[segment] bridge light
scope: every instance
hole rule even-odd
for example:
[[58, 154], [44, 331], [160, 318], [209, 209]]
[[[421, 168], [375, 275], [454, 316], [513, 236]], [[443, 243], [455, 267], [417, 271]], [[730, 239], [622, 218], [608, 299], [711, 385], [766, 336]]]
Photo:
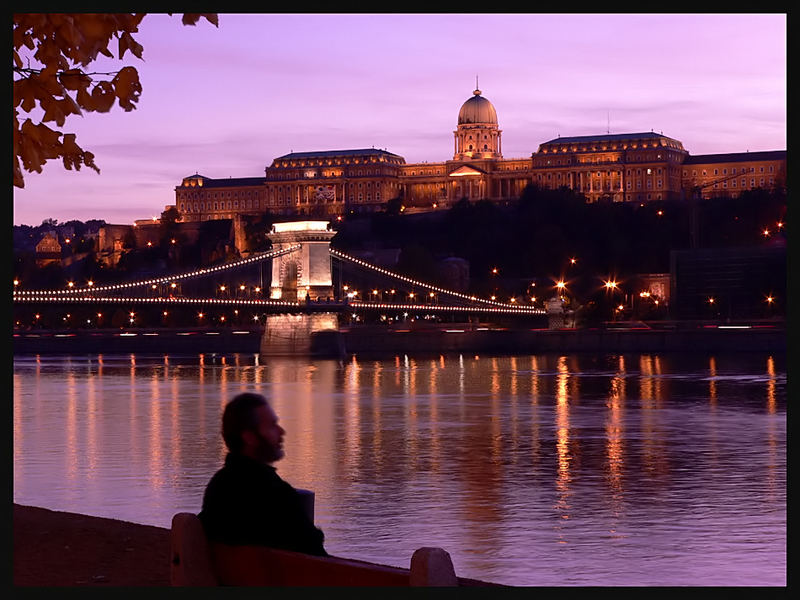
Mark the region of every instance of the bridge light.
[[69, 288], [75, 287], [74, 286], [74, 282], [70, 281], [69, 280], [68, 284], [67, 284]]

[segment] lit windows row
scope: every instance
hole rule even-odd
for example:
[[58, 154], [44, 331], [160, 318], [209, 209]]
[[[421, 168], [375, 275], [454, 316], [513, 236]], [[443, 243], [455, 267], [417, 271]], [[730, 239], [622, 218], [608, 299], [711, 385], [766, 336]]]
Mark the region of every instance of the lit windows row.
[[[746, 167], [742, 167], [739, 173], [745, 173], [749, 172], [752, 173], [756, 172], [755, 167]], [[774, 173], [774, 165], [769, 165], [766, 172]], [[737, 168], [733, 167], [730, 171], [731, 176], [737, 174]], [[728, 168], [722, 168], [721, 173], [723, 176], [728, 174]], [[720, 175], [720, 171], [717, 167], [713, 171], [713, 175]], [[701, 176], [707, 176], [708, 172], [705, 168], [701, 172]], [[760, 174], [765, 172], [765, 167], [760, 165], [759, 170]], [[683, 169], [683, 176], [688, 177], [688, 171]], [[692, 176], [697, 177], [697, 170], [692, 170]]]

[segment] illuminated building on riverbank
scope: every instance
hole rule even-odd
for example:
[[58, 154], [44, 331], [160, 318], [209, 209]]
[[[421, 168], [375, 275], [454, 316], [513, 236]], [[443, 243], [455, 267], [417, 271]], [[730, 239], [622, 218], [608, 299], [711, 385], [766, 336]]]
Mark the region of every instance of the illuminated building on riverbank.
[[403, 157], [379, 148], [294, 152], [275, 158], [262, 177], [215, 179], [196, 174], [184, 178], [176, 190], [176, 207], [185, 222], [232, 218], [259, 214], [308, 215], [331, 218], [345, 214], [382, 211], [392, 199], [410, 213], [446, 208], [463, 198], [473, 201], [484, 199], [501, 202], [518, 198], [528, 184], [549, 189], [565, 187], [582, 193], [588, 201], [643, 202], [684, 198], [691, 194], [735, 196], [746, 190], [761, 188], [769, 189], [786, 186], [786, 150], [691, 156], [679, 140], [655, 132], [559, 137], [543, 143], [530, 157], [503, 158], [502, 137], [494, 105], [477, 88], [459, 109], [452, 159], [441, 162], [407, 163]]

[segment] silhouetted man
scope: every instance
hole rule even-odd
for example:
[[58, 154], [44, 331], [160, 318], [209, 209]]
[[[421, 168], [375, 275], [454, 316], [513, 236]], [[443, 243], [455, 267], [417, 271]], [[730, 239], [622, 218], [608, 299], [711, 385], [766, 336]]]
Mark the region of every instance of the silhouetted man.
[[277, 415], [262, 395], [253, 393], [242, 393], [233, 398], [225, 407], [222, 420], [222, 434], [229, 451], [224, 465], [211, 479], [204, 493], [202, 510], [198, 515], [210, 541], [234, 545], [260, 545], [327, 557], [323, 545], [323, 534], [308, 517], [299, 494], [292, 486], [279, 477], [272, 463], [283, 457], [283, 437], [286, 431], [279, 425]]

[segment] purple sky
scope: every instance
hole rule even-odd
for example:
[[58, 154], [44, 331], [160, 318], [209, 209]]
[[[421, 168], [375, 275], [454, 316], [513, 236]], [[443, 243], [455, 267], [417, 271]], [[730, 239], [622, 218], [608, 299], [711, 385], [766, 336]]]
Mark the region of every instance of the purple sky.
[[127, 113], [117, 106], [110, 113], [70, 117], [61, 131], [76, 133], [79, 145], [95, 153], [100, 175], [89, 169], [68, 172], [59, 161], [48, 161], [41, 174], [25, 173], [25, 189], [14, 189], [14, 224], [39, 225], [43, 219], [103, 219], [110, 223], [127, 223], [157, 215], [174, 200], [174, 187], [195, 171], [212, 178], [261, 176], [274, 158], [290, 152], [377, 147], [399, 154], [409, 162], [451, 160], [458, 108], [471, 96], [477, 74], [481, 91], [496, 107], [505, 158], [529, 157], [541, 143], [560, 136], [657, 131], [681, 141], [691, 154], [786, 149], [786, 15], [532, 14], [341, 14], [219, 15], [219, 29], [202, 19], [194, 28], [181, 25], [180, 15], [145, 16], [136, 39], [144, 46], [144, 62], [132, 57], [95, 64], [91, 70], [116, 69], [129, 63], [138, 69], [143, 87], [137, 110]]

